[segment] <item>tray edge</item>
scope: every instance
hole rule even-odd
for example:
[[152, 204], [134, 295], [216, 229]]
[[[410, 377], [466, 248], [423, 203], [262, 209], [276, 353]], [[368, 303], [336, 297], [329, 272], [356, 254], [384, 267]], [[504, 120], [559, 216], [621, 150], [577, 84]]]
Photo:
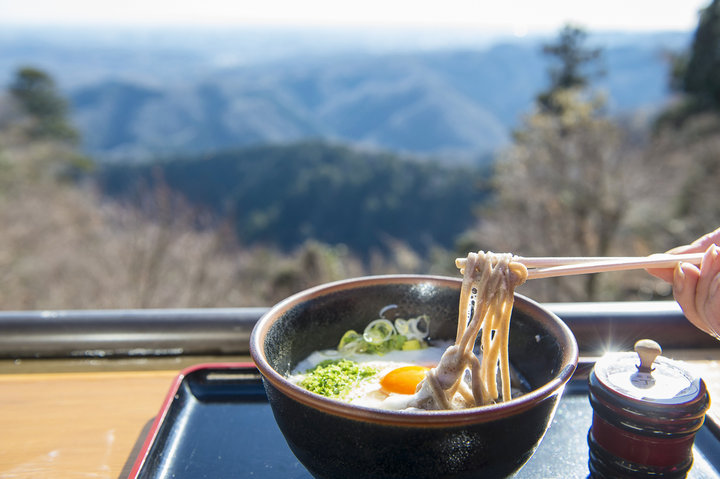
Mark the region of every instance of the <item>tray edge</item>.
[[131, 470], [127, 479], [137, 479], [149, 455], [150, 450], [155, 441], [160, 429], [164, 422], [175, 397], [184, 379], [193, 372], [204, 369], [220, 369], [251, 368], [255, 369], [255, 364], [251, 362], [220, 362], [216, 363], [202, 363], [190, 366], [180, 371], [174, 379], [169, 389], [146, 437]]

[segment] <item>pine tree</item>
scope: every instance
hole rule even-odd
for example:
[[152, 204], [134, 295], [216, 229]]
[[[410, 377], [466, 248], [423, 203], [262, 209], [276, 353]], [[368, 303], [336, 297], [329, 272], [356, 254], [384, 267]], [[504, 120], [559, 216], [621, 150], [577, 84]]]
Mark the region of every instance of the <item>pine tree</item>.
[[711, 4], [701, 11], [698, 25], [694, 37], [690, 52], [690, 56], [682, 76], [682, 91], [690, 96], [695, 109], [703, 111], [710, 110], [720, 110], [720, 0], [713, 0]]
[[64, 140], [75, 143], [79, 137], [78, 132], [68, 123], [68, 106], [66, 101], [59, 93], [52, 77], [43, 71], [32, 67], [23, 67], [18, 70], [9, 88], [10, 93], [33, 122], [32, 136]]
[[[548, 68], [550, 79], [550, 86], [536, 97], [539, 108], [544, 112], [562, 114], [562, 103], [556, 100], [556, 95], [564, 90], [573, 89], [581, 90], [587, 87], [594, 72], [589, 71], [590, 67], [596, 66], [602, 54], [602, 50], [598, 48], [590, 48], [586, 46], [587, 34], [582, 28], [566, 24], [561, 30], [555, 43], [551, 43], [543, 45], [543, 53], [554, 60], [555, 65]], [[602, 74], [599, 68], [594, 74]]]

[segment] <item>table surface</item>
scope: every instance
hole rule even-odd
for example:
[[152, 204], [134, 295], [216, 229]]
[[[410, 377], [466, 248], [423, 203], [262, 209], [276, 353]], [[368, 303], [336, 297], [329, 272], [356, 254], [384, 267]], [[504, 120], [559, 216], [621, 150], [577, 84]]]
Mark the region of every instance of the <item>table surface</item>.
[[[189, 365], [209, 362], [248, 361], [245, 357], [226, 358], [185, 358], [180, 361], [163, 361], [133, 369], [133, 365], [108, 363], [87, 372], [77, 363], [24, 361], [20, 364], [10, 361], [0, 363], [0, 478], [118, 478], [127, 477], [155, 416], [174, 380], [181, 370]], [[665, 356], [684, 361], [697, 374], [704, 378], [712, 397], [720, 398], [720, 348], [715, 349], [665, 352]], [[720, 399], [710, 407], [713, 418], [720, 418]]]

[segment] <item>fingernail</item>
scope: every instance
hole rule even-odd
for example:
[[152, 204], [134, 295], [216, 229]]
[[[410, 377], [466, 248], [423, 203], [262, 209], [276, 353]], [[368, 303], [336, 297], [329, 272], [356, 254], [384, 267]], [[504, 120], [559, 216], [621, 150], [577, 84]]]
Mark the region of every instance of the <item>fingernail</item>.
[[683, 270], [683, 263], [679, 262], [675, 269], [673, 280], [673, 288], [676, 294], [680, 293], [684, 287], [685, 274]]

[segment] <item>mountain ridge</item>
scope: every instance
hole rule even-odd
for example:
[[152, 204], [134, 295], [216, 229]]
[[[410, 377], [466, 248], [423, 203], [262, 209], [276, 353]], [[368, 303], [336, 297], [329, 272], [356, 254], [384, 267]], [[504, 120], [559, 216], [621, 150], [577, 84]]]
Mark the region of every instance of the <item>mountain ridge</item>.
[[[85, 149], [97, 159], [127, 161], [187, 153], [196, 154], [260, 144], [320, 139], [363, 147], [450, 158], [483, 158], [507, 144], [513, 129], [532, 108], [534, 96], [545, 86], [547, 63], [539, 48], [543, 39], [506, 41], [431, 49], [412, 49], [407, 45], [380, 51], [357, 46], [316, 44], [303, 51], [303, 42], [281, 55], [280, 48], [268, 40], [256, 44], [270, 46], [264, 62], [260, 51], [246, 55], [246, 62], [236, 60], [253, 49], [251, 43], [237, 43], [237, 53], [232, 61], [233, 43], [229, 41], [214, 50], [212, 39], [186, 39], [175, 47], [168, 41], [155, 44], [138, 38], [122, 48], [88, 44], [66, 64], [47, 69], [71, 87], [66, 88], [73, 108], [73, 119], [83, 135]], [[669, 99], [665, 53], [688, 43], [688, 33], [637, 35], [590, 35], [593, 44], [606, 45], [604, 52], [606, 76], [595, 81], [598, 90], [606, 93], [610, 113], [618, 115], [658, 111]], [[0, 35], [0, 54], [20, 50], [40, 60], [38, 67], [53, 64], [47, 59], [51, 48], [40, 41], [21, 48]], [[13, 55], [0, 62], [0, 72], [11, 69]], [[69, 41], [56, 47], [66, 52], [72, 49]], [[217, 58], [229, 57], [225, 64]], [[76, 80], [62, 80], [76, 75]]]

